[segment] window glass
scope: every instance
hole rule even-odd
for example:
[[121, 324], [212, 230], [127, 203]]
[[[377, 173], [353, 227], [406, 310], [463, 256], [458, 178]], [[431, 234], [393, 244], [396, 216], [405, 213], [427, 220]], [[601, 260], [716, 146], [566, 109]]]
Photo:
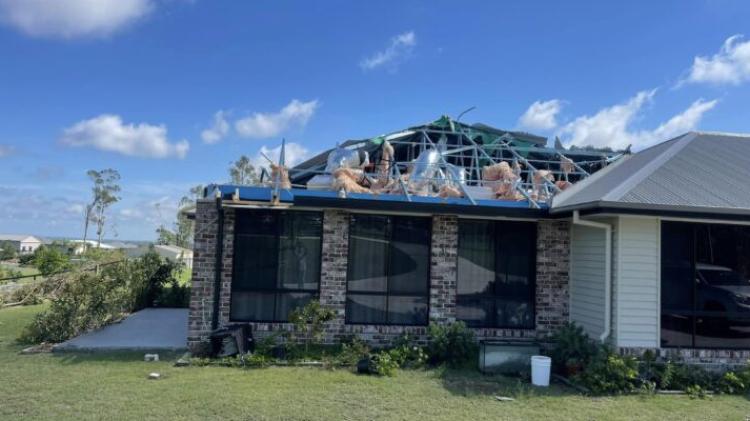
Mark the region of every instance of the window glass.
[[502, 221], [461, 220], [459, 226], [457, 305], [457, 317], [473, 327], [534, 328], [536, 239], [536, 227], [534, 223]]
[[694, 224], [663, 221], [662, 226], [662, 316], [661, 342], [663, 346], [674, 346], [708, 348], [750, 348], [750, 227], [724, 224]]
[[387, 264], [389, 244], [388, 238], [389, 230], [389, 217], [362, 215], [353, 215], [351, 220], [349, 246], [348, 273], [348, 288], [353, 291], [385, 292], [387, 288]]
[[304, 306], [318, 291], [320, 274], [322, 222], [322, 214], [314, 212], [241, 210], [236, 212], [231, 309], [231, 319], [239, 321], [286, 321], [290, 311], [297, 307]]
[[429, 266], [430, 220], [426, 218], [403, 218], [399, 217], [393, 219], [392, 232], [390, 244], [389, 269], [389, 294], [423, 294], [428, 292]]
[[358, 215], [351, 216], [347, 278], [347, 298], [346, 319], [348, 323], [374, 324], [425, 325], [428, 320], [431, 222], [429, 218], [390, 216]]
[[384, 324], [387, 322], [386, 313], [386, 295], [362, 295], [349, 293], [347, 296], [347, 301], [346, 314], [349, 321], [366, 324]]

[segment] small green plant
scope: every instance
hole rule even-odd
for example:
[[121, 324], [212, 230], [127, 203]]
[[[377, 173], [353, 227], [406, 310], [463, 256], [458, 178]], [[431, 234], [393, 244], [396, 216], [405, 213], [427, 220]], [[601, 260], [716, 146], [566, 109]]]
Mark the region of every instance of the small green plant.
[[456, 322], [446, 325], [430, 324], [429, 329], [429, 333], [430, 341], [427, 348], [430, 362], [435, 365], [444, 363], [452, 367], [463, 367], [478, 357], [478, 348], [473, 331], [467, 328], [464, 322]]
[[707, 392], [702, 386], [698, 385], [689, 385], [685, 390], [686, 394], [692, 399], [694, 399], [698, 398], [703, 399], [707, 397]]
[[424, 366], [428, 360], [428, 356], [424, 348], [417, 345], [413, 337], [408, 334], [404, 334], [394, 340], [394, 347], [388, 350], [388, 351], [391, 356], [398, 364], [402, 368], [418, 368]]
[[334, 360], [335, 364], [350, 366], [356, 365], [361, 360], [368, 357], [370, 350], [369, 346], [365, 342], [358, 338], [351, 338], [351, 340], [343, 341], [341, 345], [341, 350]]
[[575, 376], [575, 380], [595, 394], [615, 394], [632, 392], [639, 386], [638, 369], [638, 361], [633, 357], [621, 356], [606, 347], [602, 347], [587, 365], [581, 373]]
[[396, 375], [399, 366], [398, 362], [393, 359], [389, 352], [385, 351], [382, 351], [371, 356], [371, 361], [372, 371], [381, 376], [387, 376], [391, 377]]
[[743, 379], [735, 372], [730, 371], [725, 373], [719, 381], [718, 390], [719, 392], [729, 394], [737, 394], [745, 392], [748, 388], [748, 386], [744, 379]]
[[278, 345], [278, 339], [281, 335], [281, 333], [277, 331], [270, 334], [262, 338], [257, 340], [255, 344], [255, 348], [253, 354], [263, 355], [268, 357], [272, 356], [274, 350]]
[[294, 309], [289, 316], [289, 320], [294, 326], [294, 337], [288, 338], [292, 340], [296, 339], [304, 343], [305, 351], [306, 355], [309, 351], [309, 346], [314, 342], [320, 342], [324, 332], [325, 324], [335, 318], [335, 312], [329, 308], [321, 305], [318, 300], [312, 300], [307, 305]]
[[588, 363], [597, 351], [596, 345], [584, 331], [582, 327], [571, 322], [566, 324], [556, 332], [551, 338], [555, 345], [550, 354], [555, 371], [562, 374], [569, 375], [574, 375], [581, 371]]

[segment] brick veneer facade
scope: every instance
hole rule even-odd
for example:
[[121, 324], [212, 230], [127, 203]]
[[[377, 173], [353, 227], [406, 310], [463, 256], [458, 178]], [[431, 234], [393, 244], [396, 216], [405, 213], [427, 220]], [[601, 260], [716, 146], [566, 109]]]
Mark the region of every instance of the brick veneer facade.
[[[346, 278], [348, 249], [349, 214], [345, 211], [327, 209], [324, 213], [321, 261], [320, 302], [335, 311], [337, 317], [327, 325], [324, 340], [330, 344], [348, 336], [357, 336], [375, 345], [387, 345], [393, 339], [408, 331], [420, 341], [426, 341], [426, 326], [345, 325]], [[478, 338], [543, 338], [568, 319], [569, 223], [564, 221], [539, 221], [537, 235], [536, 312], [536, 329], [475, 329]], [[214, 201], [199, 201], [196, 214], [193, 278], [189, 323], [188, 343], [193, 348], [209, 335], [211, 327], [216, 257], [216, 242], [218, 230], [218, 214]], [[458, 217], [449, 215], [435, 215], [432, 222], [432, 231], [430, 273], [430, 320], [439, 323], [450, 323], [456, 320], [456, 304]], [[219, 326], [230, 323], [229, 307], [230, 303], [234, 232], [234, 209], [224, 208], [224, 234], [220, 296]], [[262, 337], [272, 331], [292, 329], [288, 323], [251, 323], [255, 337]]]

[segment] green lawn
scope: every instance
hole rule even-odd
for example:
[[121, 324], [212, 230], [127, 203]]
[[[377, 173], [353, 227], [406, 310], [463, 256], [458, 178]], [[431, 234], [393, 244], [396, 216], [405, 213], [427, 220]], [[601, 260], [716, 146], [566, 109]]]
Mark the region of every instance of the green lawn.
[[0, 267], [4, 270], [8, 270], [16, 272], [20, 272], [22, 276], [38, 274], [39, 270], [34, 267], [28, 266], [20, 266], [16, 265], [4, 264], [0, 263]]
[[[567, 389], [556, 387], [546, 390], [536, 390], [529, 386], [519, 386], [515, 380], [466, 372], [424, 371], [401, 371], [394, 379], [357, 375], [343, 369], [334, 371], [317, 368], [274, 368], [246, 370], [217, 367], [176, 368], [168, 361], [144, 363], [141, 354], [73, 355], [19, 355], [20, 346], [13, 342], [23, 326], [41, 307], [0, 309], [0, 419], [281, 419], [398, 419], [497, 420], [501, 419], [594, 420], [743, 420], [750, 415], [750, 402], [744, 397], [722, 396], [703, 400], [677, 396], [591, 398], [578, 395]], [[492, 397], [499, 394], [516, 396], [516, 402], [497, 402]], [[145, 379], [150, 371], [160, 372], [164, 378], [155, 381]]]

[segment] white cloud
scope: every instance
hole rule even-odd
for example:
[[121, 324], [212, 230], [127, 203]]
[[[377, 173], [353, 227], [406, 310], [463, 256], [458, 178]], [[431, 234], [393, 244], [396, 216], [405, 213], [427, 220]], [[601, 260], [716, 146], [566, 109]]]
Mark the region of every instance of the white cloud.
[[377, 52], [371, 56], [361, 60], [359, 64], [363, 70], [371, 70], [383, 66], [387, 66], [390, 71], [396, 71], [400, 63], [410, 57], [417, 43], [415, 34], [412, 30], [404, 33], [397, 35], [391, 39], [390, 44], [385, 50]]
[[275, 137], [293, 128], [301, 128], [305, 126], [314, 114], [319, 106], [318, 100], [314, 100], [307, 102], [302, 102], [296, 99], [294, 99], [278, 112], [272, 113], [254, 113], [247, 117], [240, 119], [235, 122], [235, 129], [240, 136], [251, 138], [266, 138]]
[[718, 100], [706, 101], [700, 99], [696, 101], [688, 108], [652, 130], [633, 130], [631, 126], [641, 112], [643, 106], [653, 100], [656, 90], [640, 92], [624, 103], [602, 109], [592, 116], [580, 116], [560, 129], [559, 134], [565, 139], [565, 143], [570, 145], [603, 147], [607, 146], [617, 149], [621, 149], [631, 145], [636, 149], [643, 148], [678, 135], [696, 128], [702, 118], [703, 114], [716, 106]]
[[690, 83], [730, 84], [737, 85], [743, 82], [750, 80], [750, 41], [741, 42], [742, 35], [734, 35], [726, 40], [718, 53], [710, 57], [706, 56], [699, 56], [695, 57], [694, 62], [686, 79], [679, 84]]
[[221, 110], [215, 113], [212, 126], [206, 129], [201, 132], [201, 137], [205, 143], [210, 144], [216, 143], [223, 139], [228, 134], [230, 127], [226, 119], [226, 113]]
[[[303, 146], [297, 143], [286, 143], [285, 148], [285, 165], [290, 168], [302, 162], [310, 157], [311, 155], [309, 150]], [[261, 155], [264, 154], [275, 163], [279, 161], [281, 146], [270, 148], [264, 145], [259, 150], [251, 159], [251, 163], [258, 172], [259, 173], [261, 167], [269, 168], [269, 162]]]
[[39, 37], [54, 37], [71, 38], [91, 36], [104, 36], [112, 33], [146, 16], [154, 7], [155, 0], [0, 0], [0, 18], [6, 23], [29, 35]]
[[546, 101], [535, 101], [519, 119], [519, 126], [527, 129], [536, 130], [551, 130], [558, 126], [556, 118], [562, 107], [562, 101], [555, 99]]
[[5, 157], [10, 155], [14, 152], [14, 148], [10, 146], [6, 145], [1, 145], [0, 143], [0, 158]]
[[88, 146], [99, 150], [119, 153], [124, 155], [150, 158], [185, 157], [190, 147], [186, 139], [175, 143], [170, 143], [167, 137], [167, 128], [163, 125], [151, 125], [144, 123], [136, 124], [124, 124], [120, 116], [104, 114], [97, 117], [79, 122], [63, 131], [61, 142], [67, 145], [78, 147]]

